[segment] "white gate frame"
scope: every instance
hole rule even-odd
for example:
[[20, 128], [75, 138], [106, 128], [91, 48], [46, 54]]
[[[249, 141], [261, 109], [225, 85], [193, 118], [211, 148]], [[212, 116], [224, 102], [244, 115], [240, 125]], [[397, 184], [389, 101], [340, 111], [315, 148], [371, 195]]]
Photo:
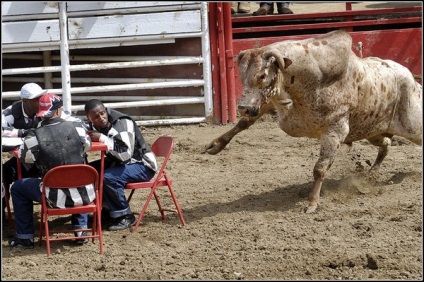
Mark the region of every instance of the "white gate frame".
[[[49, 54], [48, 50], [57, 49], [57, 42], [36, 42], [32, 44], [24, 43], [15, 43], [7, 45], [2, 45], [2, 54], [4, 58], [13, 58], [14, 54], [6, 54], [19, 52], [41, 50], [43, 51], [44, 66], [20, 68], [2, 69], [2, 81], [28, 82], [28, 78], [7, 77], [12, 75], [25, 74], [44, 73], [44, 82], [47, 86], [52, 84], [51, 72], [61, 72], [61, 81], [62, 89], [49, 89], [49, 93], [62, 95], [65, 110], [82, 111], [84, 105], [72, 105], [72, 93], [107, 92], [120, 90], [124, 91], [129, 90], [166, 88], [177, 87], [196, 87], [203, 86], [203, 96], [195, 97], [152, 97], [147, 98], [140, 96], [123, 97], [122, 102], [104, 103], [108, 107], [128, 108], [141, 106], [145, 107], [149, 106], [195, 104], [204, 103], [205, 116], [201, 117], [137, 120], [137, 125], [153, 125], [168, 124], [197, 123], [206, 121], [213, 113], [212, 84], [208, 14], [208, 2], [183, 2], [187, 3], [201, 3], [191, 5], [200, 8], [201, 18], [201, 32], [178, 34], [167, 34], [144, 36], [134, 36], [115, 38], [105, 38], [97, 39], [68, 41], [68, 17], [76, 12], [67, 12], [67, 2], [57, 2], [59, 6], [60, 42], [60, 66], [51, 66], [50, 61], [56, 57]], [[188, 38], [190, 37], [200, 37], [202, 45], [202, 57], [196, 57], [140, 57], [132, 56], [119, 58], [130, 60], [125, 62], [89, 64], [79, 65], [70, 65], [69, 52], [69, 43], [75, 48], [84, 48], [84, 46], [99, 46], [108, 47], [119, 40], [119, 44], [137, 45], [171, 42], [177, 38]], [[81, 87], [71, 87], [71, 71], [141, 67], [172, 65], [183, 65], [186, 64], [203, 64], [203, 79], [152, 79], [148, 82], [144, 79], [119, 79], [127, 84]], [[2, 92], [2, 99], [18, 100], [20, 96], [20, 91]], [[28, 16], [10, 16], [12, 20], [24, 19]], [[97, 60], [109, 60], [112, 58], [105, 56], [97, 56]], [[89, 96], [104, 101], [108, 96]], [[28, 59], [34, 59], [38, 55], [28, 55]], [[90, 79], [98, 83], [103, 79]], [[107, 79], [109, 83], [115, 80]], [[113, 9], [108, 12], [113, 13]]]

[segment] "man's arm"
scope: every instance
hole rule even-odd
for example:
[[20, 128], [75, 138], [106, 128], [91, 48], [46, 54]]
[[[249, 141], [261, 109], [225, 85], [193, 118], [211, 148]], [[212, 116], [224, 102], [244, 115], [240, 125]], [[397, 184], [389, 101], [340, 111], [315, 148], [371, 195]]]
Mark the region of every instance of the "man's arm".
[[122, 162], [126, 162], [130, 161], [134, 151], [135, 143], [135, 131], [134, 124], [132, 120], [127, 118], [122, 118], [113, 124], [113, 127], [109, 131], [107, 136], [103, 134], [100, 135], [99, 140], [108, 146], [108, 153], [118, 160]]

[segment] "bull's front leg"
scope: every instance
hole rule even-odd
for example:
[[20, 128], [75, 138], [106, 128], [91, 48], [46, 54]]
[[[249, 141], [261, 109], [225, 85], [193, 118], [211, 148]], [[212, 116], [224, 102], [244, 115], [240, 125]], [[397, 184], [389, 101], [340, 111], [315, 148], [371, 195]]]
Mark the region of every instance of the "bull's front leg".
[[313, 173], [314, 179], [314, 183], [308, 197], [308, 205], [306, 209], [306, 213], [311, 213], [315, 211], [319, 203], [320, 193], [323, 181], [328, 170], [329, 170], [335, 159], [336, 153], [342, 143], [347, 135], [349, 130], [347, 121], [344, 123], [342, 122], [323, 135], [321, 139], [321, 143], [320, 154], [319, 158], [314, 167]]
[[222, 151], [235, 135], [236, 135], [240, 132], [248, 128], [253, 124], [255, 123], [258, 118], [259, 117], [250, 118], [246, 117], [242, 117], [234, 127], [217, 138], [215, 139], [207, 145], [202, 153], [206, 153], [206, 152], [212, 155], [218, 154], [221, 150]]
[[249, 128], [252, 125], [261, 117], [266, 113], [273, 109], [273, 104], [269, 103], [260, 108], [257, 116], [251, 117], [241, 117], [236, 125], [228, 131], [223, 134], [219, 137], [215, 139], [207, 145], [202, 153], [208, 153], [212, 155], [218, 154], [220, 152], [225, 148], [227, 144], [231, 141], [233, 137], [242, 131]]

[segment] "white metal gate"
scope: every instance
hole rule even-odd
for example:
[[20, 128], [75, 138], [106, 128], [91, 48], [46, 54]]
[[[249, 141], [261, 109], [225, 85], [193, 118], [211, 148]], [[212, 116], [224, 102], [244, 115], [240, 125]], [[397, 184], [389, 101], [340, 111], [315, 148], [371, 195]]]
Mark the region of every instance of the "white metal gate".
[[[19, 88], [8, 89], [7, 85], [22, 85], [28, 82], [37, 82], [51, 93], [62, 95], [65, 109], [77, 113], [83, 110], [84, 102], [91, 98], [97, 98], [103, 101], [107, 107], [116, 108], [148, 107], [155, 106], [164, 107], [171, 105], [180, 107], [191, 104], [203, 107], [201, 116], [184, 115], [136, 116], [138, 125], [197, 123], [207, 120], [213, 114], [208, 14], [207, 2], [35, 2], [2, 2], [2, 101], [19, 100]], [[201, 52], [193, 56], [150, 56], [121, 54], [112, 56], [97, 54], [72, 56], [72, 50], [85, 50], [97, 48], [119, 48], [123, 46], [138, 46], [174, 44], [178, 39], [197, 38], [201, 43]], [[134, 78], [96, 77], [76, 76], [77, 72], [131, 69], [140, 72], [148, 68], [162, 68], [168, 66], [179, 66], [184, 69], [190, 65], [202, 65], [202, 73], [195, 78], [189, 74], [182, 78], [157, 77], [153, 78], [138, 77]], [[144, 90], [169, 89], [171, 93], [174, 88], [195, 88], [200, 90], [189, 96], [168, 94], [159, 96], [142, 94]], [[18, 59], [29, 63], [16, 68], [13, 62]], [[107, 95], [116, 91], [124, 93], [120, 95]], [[136, 91], [135, 95], [125, 95], [130, 91]], [[53, 77], [53, 73], [60, 73], [60, 77]], [[83, 64], [77, 61], [90, 61]], [[35, 62], [42, 64], [34, 67]], [[54, 65], [55, 60], [61, 64]], [[62, 86], [53, 88], [54, 84]], [[79, 87], [74, 84], [85, 85]]]

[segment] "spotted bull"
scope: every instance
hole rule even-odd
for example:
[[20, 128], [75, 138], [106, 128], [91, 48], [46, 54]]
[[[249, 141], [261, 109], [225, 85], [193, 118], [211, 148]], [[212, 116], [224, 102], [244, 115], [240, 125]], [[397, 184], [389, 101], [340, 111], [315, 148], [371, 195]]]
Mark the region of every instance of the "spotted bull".
[[359, 58], [352, 50], [352, 37], [345, 31], [337, 30], [318, 37], [299, 40], [288, 40], [275, 43], [262, 47], [242, 51], [236, 58], [243, 87], [243, 92], [238, 108], [241, 117], [234, 127], [207, 145], [204, 151], [210, 154], [217, 154], [227, 145], [236, 134], [248, 128], [264, 114], [272, 110], [277, 111], [279, 127], [290, 136], [316, 138], [321, 141], [319, 157], [313, 169], [314, 183], [308, 197], [307, 213], [314, 212], [318, 206], [321, 187], [325, 176], [335, 159], [336, 153], [342, 143], [351, 144], [355, 141], [365, 139], [378, 148], [378, 153], [371, 170], [377, 171], [388, 152], [392, 136], [397, 135], [406, 138], [418, 145], [422, 145], [422, 86], [417, 83], [409, 70], [396, 62], [375, 57]]

